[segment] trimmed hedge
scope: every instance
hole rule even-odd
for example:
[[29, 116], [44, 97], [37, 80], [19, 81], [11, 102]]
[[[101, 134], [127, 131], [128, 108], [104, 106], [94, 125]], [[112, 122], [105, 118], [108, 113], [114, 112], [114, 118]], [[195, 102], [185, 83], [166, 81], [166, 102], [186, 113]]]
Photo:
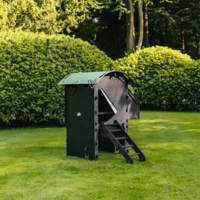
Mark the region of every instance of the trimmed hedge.
[[[0, 32], [0, 123], [3, 122], [9, 124], [12, 119], [26, 123], [51, 123], [64, 124], [64, 87], [56, 85], [62, 78], [68, 74], [81, 71], [103, 71], [115, 69], [124, 72], [134, 80], [135, 86], [130, 88], [137, 96], [142, 103], [142, 108], [147, 109], [176, 110], [182, 111], [186, 110], [195, 111], [200, 111], [200, 61], [193, 61], [190, 57], [179, 52], [165, 47], [153, 47], [140, 50], [129, 56], [114, 62], [101, 51], [88, 43], [72, 37], [61, 35], [52, 35], [38, 34], [23, 32]], [[47, 39], [50, 39], [49, 53], [48, 58], [46, 58]]]
[[138, 98], [142, 103], [142, 108], [147, 109], [175, 110], [184, 111], [200, 111], [200, 62], [192, 60], [189, 56], [183, 54], [178, 51], [173, 50], [166, 47], [162, 47], [156, 46], [157, 47], [146, 48], [138, 51], [134, 54], [119, 60], [115, 62], [117, 70], [123, 71], [133, 79], [135, 83], [135, 86], [131, 88]]
[[[64, 124], [64, 87], [56, 85], [66, 75], [74, 72], [99, 71], [103, 71], [110, 70], [113, 66], [114, 62], [101, 51], [87, 42], [67, 36], [61, 35], [52, 35], [38, 34], [23, 32], [0, 32], [0, 122], [10, 123], [13, 118], [23, 122], [45, 122], [50, 123], [55, 122], [60, 124]], [[46, 58], [47, 38], [50, 39], [49, 54], [48, 59]]]

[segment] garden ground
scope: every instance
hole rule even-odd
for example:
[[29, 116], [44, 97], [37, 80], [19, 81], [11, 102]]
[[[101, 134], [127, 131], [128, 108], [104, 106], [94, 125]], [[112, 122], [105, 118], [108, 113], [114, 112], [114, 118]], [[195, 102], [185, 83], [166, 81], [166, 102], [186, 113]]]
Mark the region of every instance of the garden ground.
[[195, 200], [200, 198], [200, 113], [163, 112], [151, 111], [141, 111], [141, 120], [129, 120], [129, 131], [131, 138], [135, 141], [146, 156], [146, 162], [139, 162], [136, 156], [133, 164], [127, 164], [124, 158], [119, 154], [100, 152], [98, 161], [92, 161], [74, 157], [66, 156], [65, 136], [66, 132], [66, 128], [26, 128], [20, 129], [0, 130], [0, 200], [35, 199], [74, 199], [106, 199], [124, 200], [129, 199], [134, 200], [139, 199], [143, 200], [174, 199], [174, 200], [189, 199]]

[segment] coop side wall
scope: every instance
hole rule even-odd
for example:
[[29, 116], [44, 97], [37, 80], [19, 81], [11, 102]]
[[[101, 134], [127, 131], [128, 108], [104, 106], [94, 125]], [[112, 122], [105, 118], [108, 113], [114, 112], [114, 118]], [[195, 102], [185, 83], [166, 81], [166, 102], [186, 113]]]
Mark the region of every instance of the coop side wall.
[[[67, 88], [70, 86], [66, 86], [65, 93], [66, 91], [66, 113], [67, 137], [67, 155], [80, 157], [82, 158], [89, 157], [89, 159], [94, 160], [98, 159], [98, 152], [95, 151], [95, 139], [94, 128], [95, 130], [94, 123], [94, 94], [93, 90], [91, 93], [91, 88], [87, 89], [87, 87], [83, 85], [77, 85], [76, 88], [76, 92], [73, 94], [69, 94]], [[77, 113], [81, 113], [81, 116], [77, 116]]]
[[[127, 83], [125, 79], [120, 74], [116, 74], [113, 72], [112, 76], [111, 74], [102, 78], [99, 82], [96, 87], [96, 92], [102, 89], [108, 97], [113, 104], [117, 110], [116, 114], [113, 113], [106, 121], [102, 120], [102, 121], [107, 123], [109, 124], [113, 124], [116, 119], [123, 127], [128, 134], [128, 120], [131, 119], [139, 119], [139, 113], [140, 107], [139, 102], [135, 100], [133, 95], [130, 94], [130, 92], [127, 87]], [[105, 151], [111, 152], [115, 152], [115, 148], [114, 146], [103, 131], [99, 130], [99, 149]], [[101, 120], [102, 119], [107, 119], [101, 117], [96, 121], [100, 122]], [[119, 135], [120, 138], [121, 133], [119, 133], [115, 132], [115, 136]], [[126, 142], [122, 141], [122, 145], [126, 145]], [[98, 111], [102, 112], [102, 109]], [[100, 97], [98, 98], [102, 101]], [[101, 103], [100, 101], [99, 104]]]

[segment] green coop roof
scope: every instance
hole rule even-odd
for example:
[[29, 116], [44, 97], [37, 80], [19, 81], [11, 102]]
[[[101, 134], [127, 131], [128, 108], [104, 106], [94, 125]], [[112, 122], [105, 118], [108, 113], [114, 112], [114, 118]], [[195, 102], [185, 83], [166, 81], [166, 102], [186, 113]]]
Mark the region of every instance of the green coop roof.
[[59, 85], [72, 85], [77, 84], [75, 85], [84, 84], [88, 84], [89, 79], [90, 80], [92, 81], [91, 84], [97, 84], [97, 83], [102, 77], [111, 72], [113, 71], [102, 71], [100, 72], [85, 72], [75, 73], [68, 75], [61, 80], [58, 84]]

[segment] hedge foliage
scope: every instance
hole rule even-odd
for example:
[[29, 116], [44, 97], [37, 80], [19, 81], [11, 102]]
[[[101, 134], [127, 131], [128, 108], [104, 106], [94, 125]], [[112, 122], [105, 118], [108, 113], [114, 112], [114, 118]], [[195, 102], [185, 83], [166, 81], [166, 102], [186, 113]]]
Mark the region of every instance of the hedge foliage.
[[[9, 123], [12, 118], [25, 122], [56, 122], [60, 124], [64, 124], [64, 87], [56, 85], [66, 75], [74, 72], [99, 71], [110, 70], [113, 66], [114, 62], [94, 46], [79, 39], [75, 39], [72, 37], [60, 35], [53, 35], [49, 36], [44, 34], [39, 34], [20, 32], [16, 33], [12, 32], [0, 32], [0, 122]], [[49, 53], [48, 59], [46, 58], [47, 38], [50, 40]]]
[[136, 53], [122, 59], [116, 61], [116, 69], [124, 72], [130, 76], [135, 81], [135, 85], [132, 89], [138, 98], [142, 103], [142, 107], [145, 108], [167, 110], [177, 110], [182, 111], [186, 110], [195, 111], [200, 111], [200, 62], [192, 60], [189, 56], [183, 54], [178, 51], [173, 50], [166, 47], [161, 47], [157, 46], [157, 47], [146, 48], [138, 51]]
[[[114, 69], [124, 72], [134, 80], [135, 86], [131, 88], [142, 103], [143, 108], [167, 110], [177, 110], [182, 111], [186, 110], [195, 111], [200, 111], [200, 61], [193, 61], [190, 57], [179, 52], [165, 47], [153, 47], [140, 50], [122, 59], [114, 61], [107, 57], [104, 53], [88, 43], [72, 37], [60, 35], [52, 35], [38, 34], [23, 32], [0, 32], [0, 121], [9, 124], [13, 118], [23, 122], [31, 122], [38, 123], [43, 122], [64, 124], [64, 90], [63, 86], [57, 86], [57, 84], [62, 78], [68, 74], [81, 71], [83, 72], [90, 71], [102, 71]], [[46, 57], [47, 39], [50, 39], [49, 53], [48, 58]]]

